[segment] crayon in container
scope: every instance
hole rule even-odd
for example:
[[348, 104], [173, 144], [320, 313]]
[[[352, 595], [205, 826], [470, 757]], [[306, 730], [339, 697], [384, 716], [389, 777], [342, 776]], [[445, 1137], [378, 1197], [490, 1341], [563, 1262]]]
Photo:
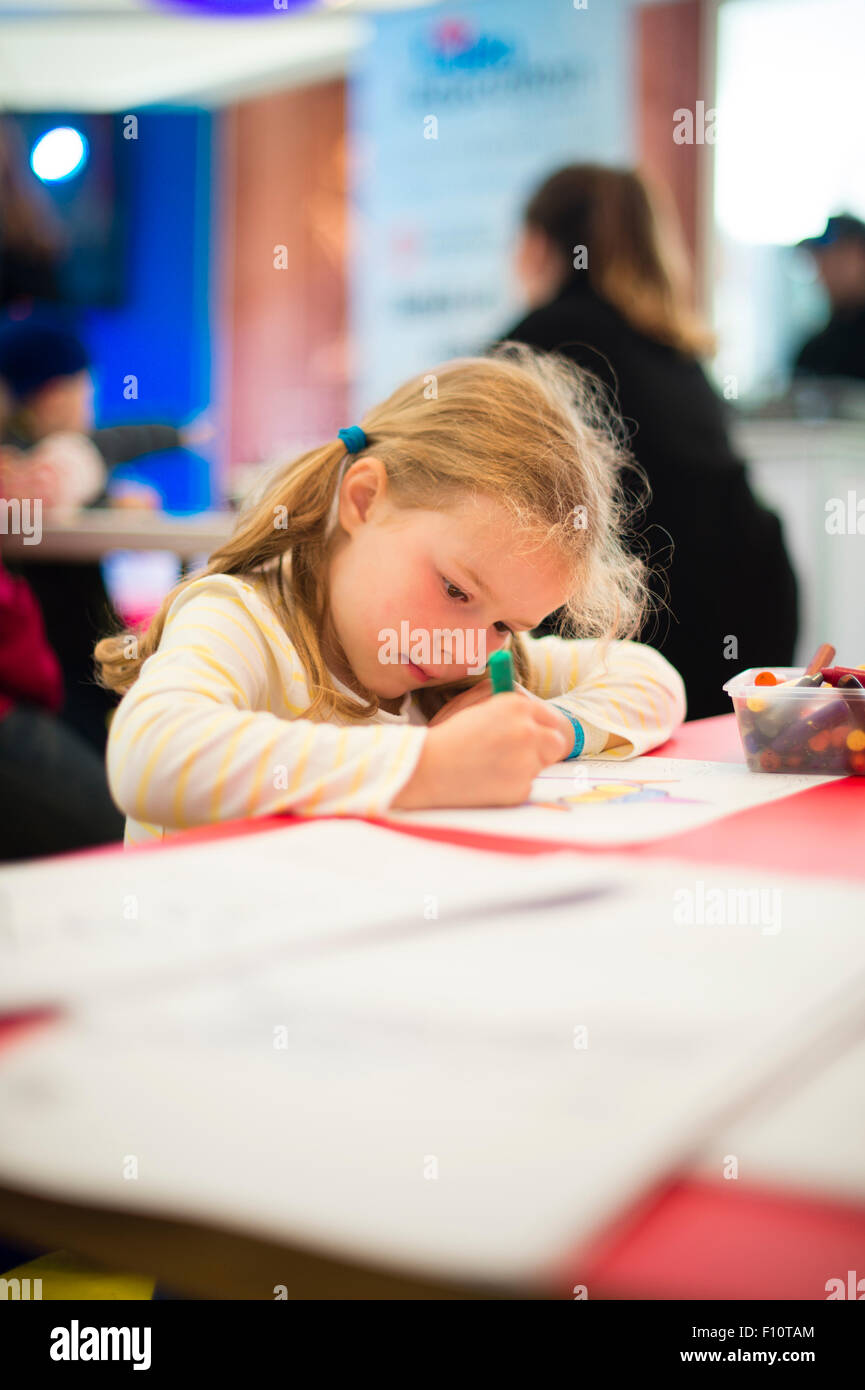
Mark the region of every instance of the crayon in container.
[[722, 687], [731, 697], [747, 766], [751, 771], [827, 775], [865, 775], [865, 688], [817, 684], [819, 677], [806, 677], [804, 668], [775, 668], [771, 668], [779, 684], [757, 683], [756, 679], [766, 668], [751, 668], [733, 677]]

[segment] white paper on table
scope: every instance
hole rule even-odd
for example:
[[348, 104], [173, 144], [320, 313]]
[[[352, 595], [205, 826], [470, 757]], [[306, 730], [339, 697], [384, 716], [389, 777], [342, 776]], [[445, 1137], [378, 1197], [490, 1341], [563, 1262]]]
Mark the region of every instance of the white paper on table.
[[[861, 1038], [830, 1056], [805, 1057], [801, 1069], [788, 1075], [776, 1094], [734, 1118], [705, 1144], [692, 1171], [695, 1176], [727, 1186], [732, 1180], [745, 1189], [753, 1185], [787, 1189], [793, 1192], [865, 1205], [865, 1038]], [[728, 1177], [730, 1156], [737, 1160], [737, 1178]]]
[[606, 869], [566, 853], [519, 859], [426, 841], [354, 820], [322, 820], [209, 843], [138, 852], [62, 858], [0, 870], [0, 1010], [67, 1001], [125, 982], [141, 985], [183, 969], [196, 971], [210, 961], [244, 961], [258, 951], [277, 958], [336, 949], [359, 933], [370, 938], [444, 931], [465, 912], [504, 913], [523, 903], [607, 891], [614, 883]]
[[[740, 811], [804, 791], [836, 778], [790, 774], [754, 774], [743, 764], [643, 756], [632, 760], [601, 758], [558, 763], [544, 770], [534, 781], [529, 802], [517, 807], [403, 811], [388, 812], [390, 820], [498, 835], [571, 842], [588, 846], [626, 846], [686, 832]], [[541, 806], [558, 798], [561, 802], [555, 810]]]
[[[863, 892], [848, 885], [663, 862], [639, 868], [617, 858], [604, 862], [624, 884], [619, 893], [366, 945], [359, 939], [324, 957], [203, 969], [199, 983], [137, 996], [94, 997], [75, 1019], [0, 1056], [0, 1182], [74, 1200], [184, 1217], [388, 1266], [513, 1285], [541, 1284], [546, 1272], [665, 1175], [691, 1159], [775, 1078], [794, 1072], [802, 1059], [846, 1032], [865, 1004], [865, 943], [859, 926]], [[691, 926], [682, 921], [683, 893], [695, 906], [715, 892], [731, 905], [751, 889], [778, 894], [764, 920], [710, 925], [698, 905]], [[122, 1181], [122, 1165], [129, 1154], [139, 1162], [138, 1180]]]

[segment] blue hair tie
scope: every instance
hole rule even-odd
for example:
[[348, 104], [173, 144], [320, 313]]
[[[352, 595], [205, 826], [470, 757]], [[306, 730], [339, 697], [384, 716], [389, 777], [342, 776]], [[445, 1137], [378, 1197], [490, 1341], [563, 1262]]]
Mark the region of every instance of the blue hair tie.
[[354, 454], [359, 452], [366, 447], [368, 442], [366, 434], [360, 426], [355, 425], [338, 430], [338, 437], [344, 442], [347, 452]]

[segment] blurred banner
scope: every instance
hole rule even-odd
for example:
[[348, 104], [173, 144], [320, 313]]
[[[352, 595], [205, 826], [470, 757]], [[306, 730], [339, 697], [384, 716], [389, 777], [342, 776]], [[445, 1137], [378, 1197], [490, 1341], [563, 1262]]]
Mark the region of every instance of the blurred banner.
[[458, 354], [477, 351], [509, 327], [522, 312], [509, 261], [522, 207], [538, 182], [560, 165], [580, 160], [623, 162], [633, 157], [630, 0], [587, 0], [584, 8], [557, 0], [482, 0], [478, 3], [383, 16], [376, 20], [374, 38], [359, 56], [349, 106], [353, 152], [351, 259], [354, 414], [378, 399], [411, 373]]

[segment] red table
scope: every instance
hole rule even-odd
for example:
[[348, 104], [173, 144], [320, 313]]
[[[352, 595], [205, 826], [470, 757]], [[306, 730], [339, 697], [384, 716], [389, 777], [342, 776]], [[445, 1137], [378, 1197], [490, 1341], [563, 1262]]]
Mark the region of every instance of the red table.
[[[587, 1285], [591, 1297], [682, 1299], [825, 1299], [825, 1279], [852, 1270], [865, 1277], [865, 1207], [748, 1186], [743, 1180], [720, 1187], [680, 1174], [601, 1234], [577, 1259], [566, 1252], [548, 1271], [544, 1285], [554, 1297], [571, 1297], [574, 1284]], [[735, 814], [697, 830], [632, 847], [628, 852], [639, 858], [672, 857], [700, 862], [852, 879], [865, 884], [865, 779], [847, 778], [823, 784], [789, 798]], [[733, 715], [686, 723], [656, 755], [740, 763], [741, 751]], [[575, 852], [573, 844], [492, 837], [465, 832], [398, 827], [399, 832], [509, 853], [541, 853], [558, 846]], [[148, 846], [132, 852], [165, 852], [173, 846], [263, 830], [283, 823], [305, 824], [301, 818], [287, 817], [233, 823], [187, 832], [164, 846]], [[0, 1045], [46, 1019], [41, 1015], [0, 1021]], [[95, 856], [120, 850], [92, 851]], [[623, 852], [592, 849], [591, 853]]]

